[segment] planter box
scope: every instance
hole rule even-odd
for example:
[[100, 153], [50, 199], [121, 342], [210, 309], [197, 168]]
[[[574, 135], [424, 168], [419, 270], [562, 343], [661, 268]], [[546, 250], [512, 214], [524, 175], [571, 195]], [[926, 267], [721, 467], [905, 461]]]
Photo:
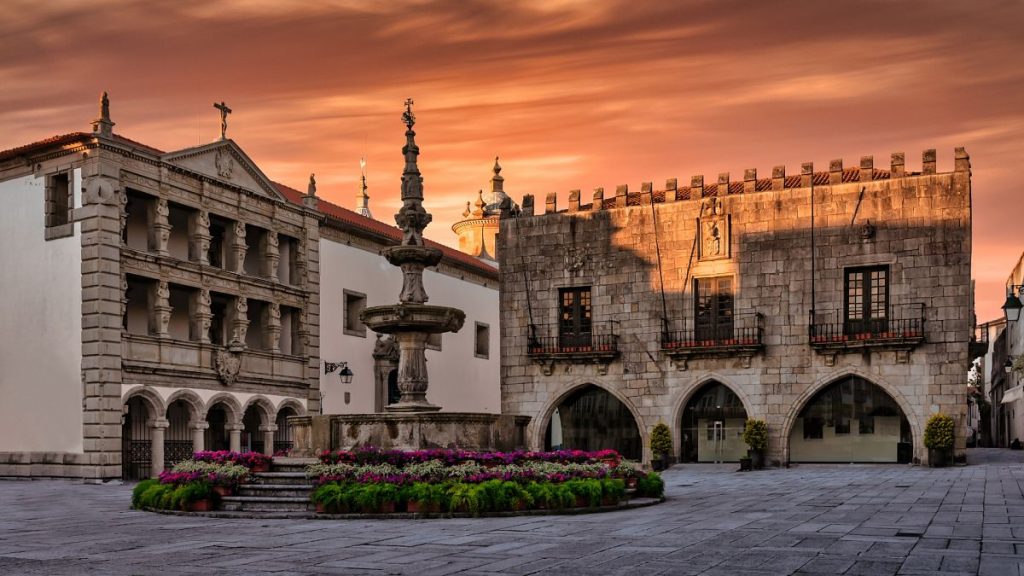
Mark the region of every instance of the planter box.
[[228, 496], [232, 496], [235, 491], [235, 486], [224, 486], [216, 485], [212, 487], [212, 488], [215, 493], [222, 497]]
[[205, 498], [188, 503], [184, 505], [185, 511], [192, 512], [205, 512], [213, 510], [213, 503], [211, 499]]
[[433, 503], [423, 503], [413, 500], [407, 501], [407, 511], [410, 513], [440, 513], [440, 503], [435, 502]]
[[949, 467], [952, 463], [952, 449], [941, 448], [943, 449], [929, 448], [928, 453], [929, 467]]

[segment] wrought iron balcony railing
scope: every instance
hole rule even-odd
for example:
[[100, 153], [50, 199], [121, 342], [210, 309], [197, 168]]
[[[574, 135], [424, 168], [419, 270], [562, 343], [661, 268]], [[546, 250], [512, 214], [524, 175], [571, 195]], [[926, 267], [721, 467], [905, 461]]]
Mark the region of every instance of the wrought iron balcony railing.
[[672, 358], [678, 366], [685, 368], [687, 361], [692, 358], [722, 356], [741, 357], [747, 366], [751, 357], [764, 348], [764, 316], [756, 312], [745, 312], [718, 319], [714, 325], [692, 319], [683, 319], [683, 328], [678, 330], [664, 330], [661, 336], [661, 349], [663, 353]]
[[602, 366], [601, 371], [606, 370], [607, 364], [619, 355], [618, 337], [615, 333], [615, 322], [604, 322], [602, 323], [593, 323], [589, 331], [571, 332], [559, 331], [557, 325], [530, 325], [527, 341], [527, 355], [535, 361], [545, 366], [545, 373], [549, 374], [554, 362], [596, 363]]
[[832, 311], [811, 319], [809, 326], [809, 341], [812, 347], [821, 348], [901, 347], [912, 347], [924, 341], [924, 304], [915, 304], [900, 308], [891, 307], [887, 317], [859, 319], [842, 318], [842, 311]]

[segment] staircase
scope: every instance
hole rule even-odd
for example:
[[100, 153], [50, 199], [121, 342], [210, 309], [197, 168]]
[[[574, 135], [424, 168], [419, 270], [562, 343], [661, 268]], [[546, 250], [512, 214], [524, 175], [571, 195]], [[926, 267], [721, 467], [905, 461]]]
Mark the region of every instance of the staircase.
[[262, 517], [268, 517], [275, 514], [306, 516], [315, 510], [309, 499], [314, 485], [305, 475], [305, 470], [308, 465], [318, 462], [313, 458], [295, 458], [280, 457], [274, 458], [269, 472], [251, 473], [249, 483], [240, 485], [236, 496], [222, 497], [220, 509], [228, 512], [257, 513]]

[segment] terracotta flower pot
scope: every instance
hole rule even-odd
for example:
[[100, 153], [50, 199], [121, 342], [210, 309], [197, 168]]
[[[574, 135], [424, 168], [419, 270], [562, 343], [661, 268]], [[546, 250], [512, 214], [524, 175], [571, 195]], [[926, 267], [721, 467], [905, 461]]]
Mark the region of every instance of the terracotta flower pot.
[[212, 487], [212, 488], [215, 493], [222, 497], [228, 496], [232, 496], [235, 490], [233, 486], [228, 486], [216, 485]]
[[250, 470], [255, 473], [268, 472], [270, 469], [270, 464], [267, 462], [261, 462], [254, 465]]
[[625, 485], [626, 489], [636, 489], [637, 485], [637, 477], [629, 477], [625, 479]]
[[186, 504], [185, 507], [186, 511], [191, 512], [204, 512], [211, 511], [213, 508], [212, 500], [208, 498], [204, 498]]
[[440, 503], [435, 502], [431, 503], [424, 503], [410, 499], [407, 504], [407, 511], [410, 513], [440, 513]]

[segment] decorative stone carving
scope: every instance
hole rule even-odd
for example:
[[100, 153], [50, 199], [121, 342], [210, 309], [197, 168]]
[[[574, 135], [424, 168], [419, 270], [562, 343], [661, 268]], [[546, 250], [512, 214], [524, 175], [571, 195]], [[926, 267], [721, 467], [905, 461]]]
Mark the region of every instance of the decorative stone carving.
[[382, 335], [378, 333], [376, 339], [372, 355], [375, 360], [388, 360], [397, 362], [399, 358], [399, 350], [396, 341], [392, 335], [382, 339]]
[[280, 352], [280, 338], [282, 330], [281, 323], [281, 318], [280, 305], [275, 302], [269, 304], [268, 309], [267, 332], [268, 342], [270, 350], [274, 352]]
[[196, 260], [202, 265], [209, 265], [209, 253], [212, 237], [209, 231], [210, 227], [210, 220], [209, 213], [204, 210], [200, 210], [195, 218], [194, 233], [194, 247]]
[[241, 353], [228, 350], [220, 350], [215, 354], [214, 366], [219, 379], [226, 386], [231, 387], [236, 381], [240, 372], [241, 362]]
[[722, 203], [720, 199], [715, 196], [704, 201], [701, 208], [701, 215], [698, 220], [699, 240], [699, 260], [711, 260], [729, 258], [731, 254], [730, 249], [730, 224], [729, 217], [723, 213]]
[[169, 221], [169, 206], [166, 198], [159, 198], [156, 203], [154, 214], [153, 228], [155, 249], [158, 254], [164, 256], [169, 255], [168, 246], [169, 238], [172, 227]]
[[247, 314], [248, 312], [247, 298], [243, 296], [238, 296], [235, 301], [235, 311], [233, 323], [231, 344], [234, 346], [240, 346], [244, 347], [246, 343], [247, 330], [249, 323]]
[[564, 258], [564, 264], [566, 272], [572, 277], [576, 277], [581, 275], [585, 266], [589, 263], [590, 258], [588, 250], [584, 247], [573, 247], [566, 250]]
[[129, 215], [127, 210], [128, 202], [128, 196], [126, 191], [122, 190], [118, 192], [118, 203], [120, 208], [119, 217], [120, 218], [119, 225], [119, 232], [121, 240], [120, 241], [122, 246], [126, 245], [127, 238], [125, 233]]
[[157, 284], [155, 305], [153, 307], [154, 329], [155, 335], [160, 338], [165, 338], [169, 337], [169, 323], [172, 309], [169, 303], [170, 292], [168, 283], [165, 281], [161, 281]]
[[211, 307], [212, 301], [210, 293], [208, 289], [204, 288], [199, 291], [196, 303], [196, 311], [194, 315], [196, 324], [196, 331], [200, 342], [205, 343], [211, 342], [210, 331], [212, 324], [212, 318]]
[[276, 231], [271, 230], [266, 232], [266, 256], [267, 276], [273, 281], [278, 281], [279, 277], [278, 272], [278, 268], [280, 260], [279, 243], [279, 237]]
[[244, 222], [236, 221], [234, 224], [234, 230], [232, 248], [234, 256], [234, 262], [235, 266], [233, 271], [240, 274], [244, 272], [244, 263], [247, 251], [246, 236], [246, 226]]

